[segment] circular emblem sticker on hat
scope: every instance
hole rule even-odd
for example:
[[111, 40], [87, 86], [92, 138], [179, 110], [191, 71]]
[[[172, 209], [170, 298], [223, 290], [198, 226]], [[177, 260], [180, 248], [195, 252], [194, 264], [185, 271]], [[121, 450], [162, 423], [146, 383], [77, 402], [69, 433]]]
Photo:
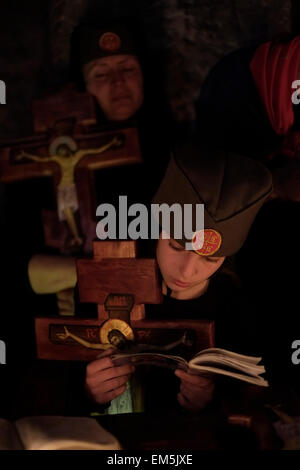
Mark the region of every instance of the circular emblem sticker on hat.
[[99, 40], [99, 46], [104, 50], [110, 52], [114, 52], [120, 49], [121, 44], [121, 40], [119, 36], [115, 33], [111, 32], [107, 32], [103, 34], [102, 34]]
[[200, 231], [195, 232], [192, 238], [192, 246], [195, 252], [202, 256], [211, 256], [219, 250], [222, 240], [221, 234], [215, 230], [211, 229], [198, 230]]

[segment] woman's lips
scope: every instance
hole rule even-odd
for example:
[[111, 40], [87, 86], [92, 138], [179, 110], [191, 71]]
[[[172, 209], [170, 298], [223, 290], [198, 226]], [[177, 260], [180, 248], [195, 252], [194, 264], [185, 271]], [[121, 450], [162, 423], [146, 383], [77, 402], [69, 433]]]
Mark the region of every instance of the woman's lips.
[[127, 102], [131, 100], [131, 96], [129, 95], [118, 95], [120, 96], [116, 96], [113, 98], [113, 102]]
[[179, 280], [174, 279], [173, 282], [173, 283], [179, 287], [188, 287], [191, 285], [188, 283], [186, 283]]

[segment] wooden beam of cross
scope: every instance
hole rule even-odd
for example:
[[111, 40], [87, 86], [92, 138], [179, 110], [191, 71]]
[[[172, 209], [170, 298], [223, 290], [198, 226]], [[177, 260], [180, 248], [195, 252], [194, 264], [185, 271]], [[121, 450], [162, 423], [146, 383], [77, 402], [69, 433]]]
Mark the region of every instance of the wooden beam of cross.
[[[90, 96], [81, 94], [67, 88], [64, 92], [51, 96], [46, 99], [35, 104], [33, 108], [35, 113], [35, 129], [38, 135], [21, 140], [15, 140], [0, 147], [0, 178], [2, 182], [9, 183], [33, 178], [52, 177], [57, 205], [57, 211], [43, 211], [43, 221], [46, 246], [59, 249], [63, 253], [72, 252], [72, 246], [80, 247], [80, 251], [88, 253], [92, 251], [92, 241], [95, 237], [96, 231], [96, 199], [94, 185], [94, 170], [112, 167], [120, 167], [126, 165], [141, 164], [141, 157], [137, 130], [133, 128], [123, 129], [119, 131], [99, 132], [91, 131], [90, 125], [95, 123], [95, 115]], [[74, 106], [77, 101], [79, 108]]]
[[94, 243], [94, 258], [90, 260], [77, 260], [78, 284], [80, 300], [84, 302], [98, 303], [98, 318], [90, 319], [53, 318], [44, 318], [40, 317], [35, 320], [38, 357], [42, 359], [69, 360], [79, 360], [88, 361], [96, 358], [100, 352], [114, 344], [113, 337], [123, 336], [129, 344], [163, 348], [170, 344], [179, 344], [187, 332], [194, 338], [193, 345], [194, 352], [207, 347], [212, 347], [214, 343], [214, 326], [212, 321], [179, 319], [173, 320], [150, 320], [145, 317], [145, 303], [156, 304], [162, 302], [161, 283], [156, 260], [136, 258], [136, 242], [132, 241], [99, 241]]
[[[110, 168], [118, 168], [126, 166], [137, 165], [141, 164], [142, 160], [140, 147], [138, 133], [136, 128], [127, 128], [119, 131], [105, 132], [106, 141], [112, 142], [113, 139], [117, 139], [117, 144], [110, 149], [94, 158], [93, 156], [88, 156], [79, 162], [76, 173], [76, 182], [80, 196], [79, 199], [79, 211], [82, 229], [86, 236], [84, 251], [88, 253], [92, 252], [96, 231], [96, 206], [95, 183], [95, 170], [104, 170]], [[87, 136], [85, 142], [88, 147], [94, 147], [97, 142], [97, 136]], [[111, 186], [115, 186], [115, 192], [118, 193], [118, 181], [111, 181]], [[119, 139], [121, 145], [118, 144]]]
[[53, 176], [58, 183], [60, 175], [59, 167], [52, 162], [44, 162], [42, 166], [37, 163], [15, 165], [15, 158], [23, 149], [28, 151], [32, 149], [32, 153], [37, 153], [42, 157], [47, 157], [49, 154], [49, 142], [60, 135], [70, 134], [79, 135], [87, 132], [88, 127], [96, 124], [97, 122], [95, 109], [92, 97], [88, 94], [78, 92], [73, 84], [69, 84], [58, 92], [47, 96], [42, 99], [34, 100], [32, 104], [33, 116], [33, 123], [34, 135], [21, 139], [12, 139], [0, 142], [1, 157], [0, 160], [0, 175], [1, 181], [8, 183], [46, 176]]

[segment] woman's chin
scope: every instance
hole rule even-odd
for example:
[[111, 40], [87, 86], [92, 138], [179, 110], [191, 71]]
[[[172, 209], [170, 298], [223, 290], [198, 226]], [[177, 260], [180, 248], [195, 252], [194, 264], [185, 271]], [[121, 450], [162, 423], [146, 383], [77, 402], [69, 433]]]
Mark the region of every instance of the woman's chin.
[[130, 102], [131, 103], [125, 102], [119, 104], [119, 106], [116, 106], [114, 110], [112, 111], [110, 116], [111, 120], [116, 121], [123, 121], [127, 120], [131, 118], [136, 114], [137, 110], [135, 106]]

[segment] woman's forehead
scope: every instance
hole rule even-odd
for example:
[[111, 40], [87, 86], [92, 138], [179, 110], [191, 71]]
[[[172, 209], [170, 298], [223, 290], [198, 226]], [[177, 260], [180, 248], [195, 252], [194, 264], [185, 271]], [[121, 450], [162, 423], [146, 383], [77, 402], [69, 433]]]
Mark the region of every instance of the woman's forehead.
[[92, 61], [85, 65], [84, 69], [85, 73], [87, 73], [92, 69], [96, 67], [108, 67], [125, 64], [125, 63], [132, 62], [139, 63], [139, 61], [137, 57], [133, 55], [125, 55], [121, 54], [123, 55], [115, 55], [99, 58]]
[[[162, 238], [162, 236], [160, 233], [160, 237], [159, 241], [161, 242], [162, 241], [164, 242], [166, 246], [170, 243], [176, 246], [176, 247], [183, 248], [183, 246], [176, 239], [172, 238], [171, 237], [166, 239]], [[208, 258], [213, 260], [218, 261], [225, 259], [225, 257], [215, 256], [207, 256], [202, 258]], [[200, 256], [199, 254], [195, 253], [196, 254], [199, 256]], [[193, 250], [192, 253], [194, 253]], [[183, 250], [186, 251], [188, 250]]]

